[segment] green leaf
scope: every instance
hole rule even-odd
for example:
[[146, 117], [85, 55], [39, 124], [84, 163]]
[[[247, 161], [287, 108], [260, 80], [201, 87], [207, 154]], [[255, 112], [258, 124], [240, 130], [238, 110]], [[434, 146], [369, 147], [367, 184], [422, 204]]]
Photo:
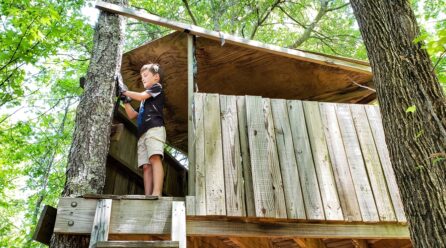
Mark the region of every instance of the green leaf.
[[416, 107], [417, 106], [413, 105], [411, 106], [406, 109], [406, 113], [414, 113], [416, 111]]

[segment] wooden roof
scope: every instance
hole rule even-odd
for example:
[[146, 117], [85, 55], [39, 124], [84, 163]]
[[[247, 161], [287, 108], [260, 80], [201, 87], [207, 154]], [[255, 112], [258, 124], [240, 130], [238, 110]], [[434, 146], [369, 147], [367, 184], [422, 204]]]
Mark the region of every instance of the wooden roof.
[[[165, 79], [163, 85], [167, 96], [165, 112], [168, 142], [183, 151], [187, 151], [187, 36], [185, 32], [196, 35], [195, 52], [197, 65], [196, 84], [199, 92], [214, 93], [233, 95], [257, 95], [272, 98], [293, 99], [351, 103], [367, 103], [375, 99], [376, 95], [374, 91], [357, 85], [362, 85], [373, 88], [371, 69], [367, 62], [360, 61], [328, 55], [284, 48], [205, 29], [196, 26], [173, 21], [149, 14], [144, 11], [139, 11], [104, 2], [99, 2], [95, 5], [100, 9], [170, 28], [177, 31], [148, 43], [124, 54], [122, 60], [122, 72], [125, 83], [129, 86], [130, 90], [139, 91], [143, 90], [139, 73], [140, 67], [150, 61], [159, 63], [165, 71]], [[134, 107], [138, 107], [138, 102], [133, 102]]]

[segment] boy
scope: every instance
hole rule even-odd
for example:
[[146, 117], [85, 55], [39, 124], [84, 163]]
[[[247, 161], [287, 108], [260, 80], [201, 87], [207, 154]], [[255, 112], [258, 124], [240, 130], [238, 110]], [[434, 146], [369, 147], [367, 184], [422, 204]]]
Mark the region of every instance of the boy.
[[[163, 116], [164, 98], [164, 92], [161, 83], [163, 78], [163, 74], [159, 64], [150, 63], [143, 66], [140, 70], [143, 85], [146, 90], [142, 92], [138, 92], [128, 91], [124, 85], [120, 85], [119, 90], [124, 103], [126, 113], [131, 120], [137, 118], [138, 130], [138, 167], [143, 169], [145, 195], [161, 196], [162, 192], [164, 175], [162, 160], [166, 135]], [[129, 103], [133, 99], [141, 102], [139, 112], [136, 112]]]

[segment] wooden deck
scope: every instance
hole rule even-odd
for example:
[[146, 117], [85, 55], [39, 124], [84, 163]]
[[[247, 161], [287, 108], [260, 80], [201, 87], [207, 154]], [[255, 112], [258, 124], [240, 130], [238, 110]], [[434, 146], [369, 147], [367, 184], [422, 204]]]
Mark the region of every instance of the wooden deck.
[[190, 215], [259, 217], [310, 221], [359, 222], [375, 223], [382, 222], [406, 223], [402, 205], [386, 145], [378, 106], [367, 105], [323, 103], [293, 100], [269, 99], [256, 96], [232, 96], [197, 93], [194, 97], [194, 117], [195, 177], [188, 180], [195, 180], [195, 197], [188, 199], [188, 203], [196, 205]]
[[[362, 247], [391, 248], [412, 247], [409, 239], [409, 232], [407, 226], [399, 223], [308, 223], [283, 219], [273, 219], [242, 217], [212, 216], [186, 216], [186, 230], [188, 247], [243, 248], [253, 247], [260, 248], [330, 248], [352, 248]], [[95, 230], [95, 220], [98, 208], [98, 203], [103, 199], [109, 199], [110, 208], [108, 227], [108, 241], [149, 240], [169, 240], [174, 220], [173, 213], [173, 201], [184, 201], [182, 198], [163, 197], [159, 199], [144, 198], [144, 196], [124, 196], [102, 195], [99, 200], [91, 197], [85, 198], [60, 198], [54, 230], [55, 233], [78, 235], [88, 235]]]

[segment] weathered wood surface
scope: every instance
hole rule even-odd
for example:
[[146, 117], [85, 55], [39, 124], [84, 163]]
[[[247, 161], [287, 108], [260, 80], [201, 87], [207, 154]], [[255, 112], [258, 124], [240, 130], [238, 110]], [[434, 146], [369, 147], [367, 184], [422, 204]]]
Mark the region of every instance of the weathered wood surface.
[[366, 112], [376, 145], [387, 184], [394, 208], [396, 216], [399, 222], [405, 223], [407, 221], [406, 218], [398, 187], [396, 182], [396, 178], [391, 164], [389, 153], [385, 140], [384, 132], [379, 108], [375, 106], [365, 106]]
[[[188, 236], [218, 236], [249, 237], [332, 238], [385, 239], [408, 239], [409, 235], [407, 225], [395, 223], [313, 223], [291, 222], [285, 220], [255, 219], [243, 217], [198, 216], [186, 218], [186, 231]], [[172, 213], [172, 198], [156, 200], [113, 200], [110, 221], [109, 235], [165, 235], [171, 233]], [[78, 234], [89, 235], [92, 229], [98, 199], [69, 198], [61, 198], [59, 206], [55, 229], [55, 233]], [[72, 225], [68, 225], [70, 219], [74, 221]], [[72, 205], [72, 201], [78, 203]]]
[[[375, 123], [379, 118], [373, 110], [361, 105], [336, 104], [262, 98], [257, 96], [242, 96], [238, 97], [196, 93], [195, 98], [196, 130], [204, 130], [196, 133], [195, 148], [197, 167], [196, 175], [197, 181], [195, 204], [196, 215], [210, 215], [216, 215], [215, 205], [209, 209], [209, 192], [213, 192], [216, 188], [221, 189], [222, 195], [218, 199], [227, 212], [221, 211], [221, 215], [331, 221], [396, 222], [405, 222], [404, 214], [395, 181], [385, 148], [385, 143], [381, 125]], [[205, 178], [202, 184], [198, 178], [201, 173]]]
[[205, 165], [205, 157], [204, 152], [205, 148], [204, 127], [204, 94], [194, 94], [194, 108], [195, 106], [194, 115], [195, 115], [194, 122], [195, 129], [194, 146], [196, 151], [195, 154], [195, 170], [196, 168], [195, 177], [195, 208], [196, 206], [195, 215], [206, 215], [206, 196]]
[[122, 164], [137, 175], [141, 175], [141, 172], [137, 168], [137, 138], [128, 128], [123, 128], [121, 135], [119, 140], [110, 142], [109, 155]]
[[186, 205], [186, 214], [189, 216], [194, 216], [195, 214], [195, 196], [187, 196], [185, 197]]
[[324, 220], [325, 218], [323, 206], [321, 198], [312, 154], [311, 150], [310, 143], [304, 116], [303, 106], [301, 101], [288, 101], [288, 109], [291, 126], [291, 130], [294, 144], [295, 153], [297, 161], [303, 195], [307, 219], [314, 220]]
[[278, 201], [281, 200], [284, 202], [283, 195], [279, 198], [275, 197], [277, 192], [274, 186], [273, 175], [270, 164], [274, 158], [272, 153], [273, 151], [269, 151], [270, 146], [269, 145], [267, 125], [264, 115], [264, 104], [261, 97], [247, 96], [246, 102], [248, 133], [249, 145], [251, 161], [252, 174], [256, 216], [261, 217], [284, 217], [282, 214], [285, 209], [277, 209]]
[[95, 248], [97, 241], [107, 241], [108, 239], [110, 225], [110, 221], [112, 204], [113, 199], [101, 199], [97, 201], [97, 205], [94, 219], [91, 232], [90, 239], [89, 248]]
[[321, 114], [323, 121], [325, 135], [332, 164], [340, 201], [344, 216], [345, 221], [358, 221], [362, 220], [360, 211], [352, 178], [348, 165], [347, 158], [336, 115], [334, 104], [324, 103], [320, 103]]
[[226, 215], [225, 192], [224, 177], [222, 143], [221, 128], [220, 111], [219, 96], [216, 94], [208, 94], [204, 101], [204, 135], [205, 139], [204, 141], [205, 145], [204, 149], [205, 161], [206, 200], [206, 215]]
[[269, 170], [271, 174], [272, 182], [272, 187], [274, 195], [274, 200], [277, 218], [287, 218], [287, 214], [285, 202], [281, 172], [280, 168], [275, 135], [274, 126], [271, 109], [270, 99], [265, 98], [267, 99], [263, 99], [263, 111], [264, 117], [267, 136], [267, 150]]
[[185, 205], [183, 201], [173, 201], [172, 204], [172, 215], [171, 236], [171, 240], [174, 241], [178, 241], [179, 243], [179, 248], [186, 248], [186, 214]]
[[245, 216], [246, 212], [244, 196], [245, 195], [244, 190], [242, 166], [238, 126], [237, 105], [235, 96], [222, 96], [220, 98], [221, 124], [223, 147], [223, 157], [224, 179], [226, 198], [226, 206], [227, 216]]
[[361, 215], [364, 222], [379, 222], [379, 218], [375, 202], [365, 166], [356, 132], [351, 115], [350, 109], [348, 105], [344, 104], [342, 105], [336, 105], [336, 112], [347, 157], [354, 184], [359, 206], [361, 211]]
[[343, 218], [342, 210], [339, 201], [329, 155], [323, 129], [322, 120], [320, 114], [318, 102], [304, 102], [304, 110], [311, 147], [315, 167], [318, 179], [319, 187], [323, 204], [326, 220], [342, 220]]
[[[170, 233], [171, 223], [170, 225], [173, 197], [163, 197], [158, 200], [113, 200], [113, 207], [111, 211], [111, 220], [123, 220], [122, 222], [116, 221], [111, 221], [109, 232], [112, 234], [123, 232], [134, 233], [144, 233], [159, 234]], [[55, 222], [54, 232], [62, 233], [85, 234], [90, 234], [92, 228], [96, 210], [97, 199], [70, 198], [60, 198], [57, 213], [56, 224]]]
[[360, 105], [350, 105], [351, 110], [361, 149], [367, 170], [376, 203], [379, 216], [381, 221], [396, 221], [396, 219], [384, 176], [379, 157], [375, 144], [371, 129], [368, 121], [364, 106]]
[[272, 99], [271, 102], [272, 110], [272, 114], [274, 122], [277, 146], [283, 183], [287, 214], [288, 218], [293, 219], [306, 219], [305, 208], [304, 208], [302, 191], [300, 186], [300, 182], [293, 142], [287, 108], [286, 100]]
[[177, 241], [102, 241], [97, 243], [95, 247], [98, 248], [175, 248], [179, 247], [179, 242]]
[[243, 175], [245, 191], [246, 215], [252, 217], [256, 216], [254, 200], [254, 196], [252, 176], [252, 171], [251, 164], [249, 147], [248, 138], [248, 132], [246, 112], [246, 102], [244, 96], [237, 96], [237, 103], [238, 125], [240, 142], [241, 160], [242, 158]]

